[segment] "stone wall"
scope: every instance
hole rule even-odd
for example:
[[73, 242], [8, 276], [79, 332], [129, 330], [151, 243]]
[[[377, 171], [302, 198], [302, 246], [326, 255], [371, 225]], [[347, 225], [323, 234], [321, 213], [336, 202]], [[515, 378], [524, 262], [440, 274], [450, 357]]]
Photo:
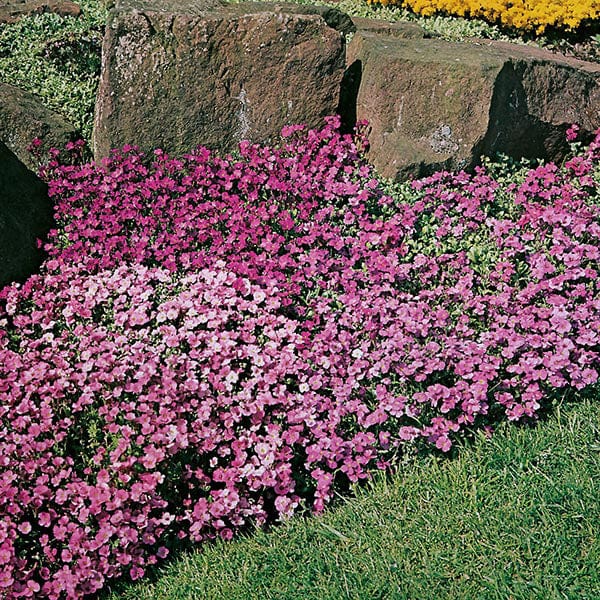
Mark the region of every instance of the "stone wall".
[[[103, 50], [103, 71], [96, 110], [94, 148], [97, 159], [108, 154], [110, 149], [128, 143], [150, 150], [158, 146], [176, 155], [201, 144], [225, 152], [235, 150], [239, 141], [271, 142], [283, 125], [297, 123], [319, 126], [324, 115], [340, 112], [348, 130], [358, 120], [369, 120], [370, 159], [382, 175], [396, 179], [424, 175], [439, 169], [473, 168], [482, 154], [492, 156], [498, 152], [520, 157], [560, 160], [567, 150], [564, 131], [576, 121], [586, 133], [600, 127], [600, 65], [562, 57], [534, 47], [481, 40], [458, 43], [429, 38], [418, 25], [350, 18], [336, 9], [285, 4], [259, 3], [226, 4], [215, 0], [117, 0], [107, 28]], [[346, 49], [343, 34], [355, 33]]]

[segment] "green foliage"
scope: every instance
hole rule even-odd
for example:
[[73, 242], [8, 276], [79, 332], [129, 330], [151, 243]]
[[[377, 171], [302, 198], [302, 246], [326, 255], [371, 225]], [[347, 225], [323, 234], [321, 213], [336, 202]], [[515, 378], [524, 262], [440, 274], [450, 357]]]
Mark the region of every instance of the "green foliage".
[[[499, 251], [490, 236], [490, 231], [485, 228], [464, 231], [460, 236], [450, 236], [441, 240], [437, 232], [439, 221], [432, 212], [423, 211], [419, 220], [419, 236], [407, 241], [409, 253], [416, 255], [421, 253], [431, 257], [449, 253], [465, 252], [475, 272], [483, 276], [489, 274], [499, 258]], [[500, 219], [514, 219], [517, 208], [512, 194], [508, 191], [511, 183], [518, 186], [523, 182], [529, 169], [534, 168], [538, 163], [525, 159], [516, 160], [504, 155], [499, 155], [493, 159], [486, 157], [481, 157], [482, 168], [499, 184], [495, 192], [495, 200], [493, 208], [493, 217]], [[423, 193], [412, 190], [410, 182], [396, 182], [392, 180], [383, 180], [382, 185], [383, 191], [398, 201], [412, 204], [423, 199]]]
[[79, 18], [63, 17], [49, 13], [25, 17], [16, 23], [0, 25], [0, 80], [39, 95], [45, 105], [61, 114], [71, 123], [81, 129], [85, 139], [91, 139], [94, 106], [100, 71], [100, 53], [106, 15], [106, 11], [98, 0], [84, 0], [79, 3], [83, 12]]

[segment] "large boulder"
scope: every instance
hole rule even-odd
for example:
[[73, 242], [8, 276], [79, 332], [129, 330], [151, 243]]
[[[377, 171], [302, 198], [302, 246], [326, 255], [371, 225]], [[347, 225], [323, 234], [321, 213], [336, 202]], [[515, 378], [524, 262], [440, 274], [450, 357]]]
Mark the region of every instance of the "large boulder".
[[79, 5], [69, 0], [0, 0], [0, 23], [13, 23], [25, 16], [44, 13], [48, 12], [57, 14], [61, 16], [67, 16], [78, 17], [81, 13], [81, 9]]
[[380, 36], [388, 36], [403, 39], [422, 39], [428, 37], [427, 32], [417, 24], [408, 22], [391, 22], [383, 20], [358, 17], [353, 17], [352, 20], [355, 30], [358, 34], [355, 43], [348, 46], [347, 51], [346, 69], [342, 81], [340, 93], [340, 100], [338, 111], [342, 118], [342, 125], [344, 132], [348, 133], [353, 131], [357, 121], [357, 99], [362, 77], [362, 61], [358, 59], [364, 34], [374, 34]]
[[[33, 139], [40, 138], [43, 142], [43, 149], [47, 150], [51, 147], [64, 148], [66, 143], [80, 137], [78, 130], [55, 112], [45, 107], [37, 96], [10, 85], [0, 83], [0, 139], [26, 166], [35, 171], [39, 165], [28, 149]], [[43, 162], [47, 157], [43, 152], [39, 159]]]
[[561, 57], [540, 49], [500, 42], [480, 41], [469, 43], [454, 43], [437, 39], [409, 38], [383, 32], [358, 30], [348, 47], [343, 111], [347, 121], [367, 119], [370, 124], [369, 136], [371, 144], [369, 158], [383, 176], [397, 179], [428, 174], [440, 168], [457, 169], [474, 167], [482, 155], [493, 155], [499, 152], [518, 157], [560, 160], [566, 152], [565, 132], [571, 123], [577, 123], [587, 132], [600, 127], [600, 65]]
[[298, 5], [259, 3], [229, 4], [208, 0], [119, 0], [110, 14], [103, 46], [103, 65], [96, 109], [93, 145], [96, 159], [107, 155], [112, 147], [134, 144], [145, 150], [159, 147], [176, 154], [187, 152], [199, 144], [223, 151], [235, 150], [242, 139], [265, 143], [275, 138], [285, 124], [304, 123], [310, 126], [320, 126], [324, 116], [335, 113], [339, 99], [339, 89], [344, 70], [345, 46], [342, 32], [350, 22], [332, 8], [322, 11]]
[[44, 238], [53, 224], [52, 206], [47, 193], [47, 186], [20, 161], [4, 144], [0, 141], [0, 287], [10, 282], [23, 280], [37, 269], [42, 259], [42, 254], [36, 241]]

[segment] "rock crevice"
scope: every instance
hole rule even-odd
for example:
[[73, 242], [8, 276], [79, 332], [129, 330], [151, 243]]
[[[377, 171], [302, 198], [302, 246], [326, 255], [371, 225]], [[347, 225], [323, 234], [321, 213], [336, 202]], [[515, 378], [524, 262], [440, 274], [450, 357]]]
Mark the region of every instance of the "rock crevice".
[[23, 281], [37, 269], [42, 259], [42, 253], [38, 245], [38, 240], [43, 240], [53, 225], [53, 212], [46, 185], [15, 156], [4, 143], [0, 142], [0, 287], [13, 281]]

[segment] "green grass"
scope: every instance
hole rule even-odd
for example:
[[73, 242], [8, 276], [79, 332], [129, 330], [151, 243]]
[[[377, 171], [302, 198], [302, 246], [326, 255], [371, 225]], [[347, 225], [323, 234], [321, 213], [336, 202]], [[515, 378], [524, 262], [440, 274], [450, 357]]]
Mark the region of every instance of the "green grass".
[[268, 532], [258, 531], [231, 542], [211, 544], [196, 552], [183, 554], [159, 570], [154, 581], [127, 585], [107, 596], [107, 600], [213, 599], [234, 600], [450, 599], [485, 600], [567, 599], [590, 600], [600, 599], [600, 540], [600, 407], [596, 398], [558, 407], [548, 421], [534, 427], [504, 426], [489, 440], [482, 436], [451, 459], [419, 458], [406, 465], [399, 474], [387, 480], [381, 478], [321, 517], [294, 519]]

